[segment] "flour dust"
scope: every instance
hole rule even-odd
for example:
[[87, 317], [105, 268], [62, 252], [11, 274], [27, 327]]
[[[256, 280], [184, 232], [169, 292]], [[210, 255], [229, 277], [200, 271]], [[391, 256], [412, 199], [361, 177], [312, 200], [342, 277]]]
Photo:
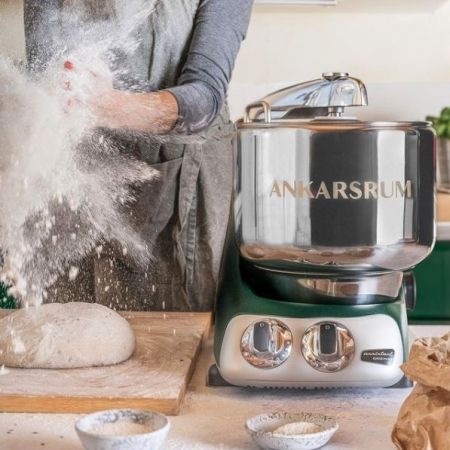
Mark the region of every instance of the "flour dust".
[[[135, 229], [129, 206], [134, 200], [133, 187], [152, 181], [159, 174], [146, 164], [130, 156], [108, 130], [96, 128], [94, 118], [87, 106], [90, 96], [103, 95], [95, 78], [99, 76], [123, 81], [128, 78], [119, 60], [133, 54], [139, 44], [139, 28], [152, 12], [147, 2], [133, 0], [120, 2], [116, 1], [116, 12], [91, 23], [86, 18], [86, 11], [65, 11], [60, 21], [55, 11], [53, 20], [33, 32], [44, 35], [51, 48], [51, 56], [47, 61], [34, 60], [30, 70], [24, 70], [0, 53], [0, 245], [2, 256], [1, 278], [10, 288], [10, 293], [24, 304], [38, 304], [45, 298], [47, 288], [64, 272], [76, 283], [79, 261], [95, 249], [101, 253], [102, 243], [112, 241], [121, 246], [124, 252], [140, 264], [148, 264], [150, 251]], [[63, 65], [68, 58], [76, 66], [69, 72]], [[77, 105], [68, 108], [68, 97], [77, 99]], [[59, 22], [67, 24], [63, 29], [56, 26]], [[80, 5], [85, 2], [67, 2]], [[139, 80], [133, 80], [137, 87]]]

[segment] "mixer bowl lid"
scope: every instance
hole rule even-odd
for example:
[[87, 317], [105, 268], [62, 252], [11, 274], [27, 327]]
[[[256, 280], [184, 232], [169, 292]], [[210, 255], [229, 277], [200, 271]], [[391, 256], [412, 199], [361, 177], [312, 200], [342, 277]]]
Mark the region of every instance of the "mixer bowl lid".
[[359, 107], [368, 105], [367, 88], [361, 80], [351, 77], [346, 72], [324, 72], [321, 78], [297, 84], [274, 92], [247, 106], [244, 117], [237, 122], [237, 128], [284, 127], [312, 128], [325, 130], [350, 129], [385, 128], [416, 128], [431, 127], [431, 122], [365, 122], [352, 117], [344, 117], [346, 107]]

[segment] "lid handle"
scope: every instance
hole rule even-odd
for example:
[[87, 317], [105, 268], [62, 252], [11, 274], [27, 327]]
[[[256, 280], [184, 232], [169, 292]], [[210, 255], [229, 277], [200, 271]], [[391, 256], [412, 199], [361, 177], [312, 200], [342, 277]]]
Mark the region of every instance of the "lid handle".
[[346, 72], [326, 72], [322, 74], [322, 78], [294, 85], [272, 93], [260, 100], [247, 106], [244, 118], [244, 122], [248, 123], [261, 120], [262, 114], [264, 122], [270, 123], [275, 118], [280, 119], [287, 116], [292, 110], [308, 109], [308, 117], [315, 108], [319, 114], [323, 112], [324, 108], [328, 110], [328, 116], [341, 116], [346, 106], [366, 106], [368, 103], [366, 87], [361, 80], [351, 77]]

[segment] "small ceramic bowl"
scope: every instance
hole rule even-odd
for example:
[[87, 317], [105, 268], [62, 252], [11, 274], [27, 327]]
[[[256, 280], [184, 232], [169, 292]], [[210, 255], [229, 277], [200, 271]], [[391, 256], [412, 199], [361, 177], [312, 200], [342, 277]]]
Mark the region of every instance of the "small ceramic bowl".
[[[247, 420], [246, 425], [246, 429], [256, 443], [262, 448], [268, 450], [312, 450], [317, 449], [325, 445], [331, 438], [338, 428], [336, 420], [330, 417], [320, 414], [308, 413], [304, 412], [296, 414], [280, 413], [264, 414], [256, 416]], [[273, 432], [281, 426], [298, 422], [304, 422], [313, 424], [321, 427], [321, 431], [312, 433], [304, 434], [288, 435], [275, 433]]]
[[[171, 425], [167, 417], [159, 413], [150, 411], [129, 409], [118, 409], [116, 410], [108, 410], [86, 415], [75, 423], [75, 429], [83, 445], [86, 450], [158, 450], [166, 438]], [[128, 427], [130, 428], [126, 432], [122, 431]], [[138, 434], [129, 434], [134, 432]]]

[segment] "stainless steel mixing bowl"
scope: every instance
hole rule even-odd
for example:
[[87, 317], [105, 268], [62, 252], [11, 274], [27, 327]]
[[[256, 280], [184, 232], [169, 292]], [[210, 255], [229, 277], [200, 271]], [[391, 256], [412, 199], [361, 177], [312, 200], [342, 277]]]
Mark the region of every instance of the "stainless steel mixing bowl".
[[[242, 257], [263, 267], [274, 269], [327, 271], [344, 270], [405, 270], [417, 264], [429, 254], [434, 244], [435, 234], [435, 133], [428, 122], [366, 122], [342, 117], [344, 106], [366, 105], [367, 99], [362, 83], [343, 74], [325, 74], [323, 79], [295, 86], [271, 95], [248, 107], [245, 119], [239, 122], [236, 142], [235, 217], [237, 243]], [[315, 112], [322, 114], [328, 110], [328, 116], [304, 119]]]

